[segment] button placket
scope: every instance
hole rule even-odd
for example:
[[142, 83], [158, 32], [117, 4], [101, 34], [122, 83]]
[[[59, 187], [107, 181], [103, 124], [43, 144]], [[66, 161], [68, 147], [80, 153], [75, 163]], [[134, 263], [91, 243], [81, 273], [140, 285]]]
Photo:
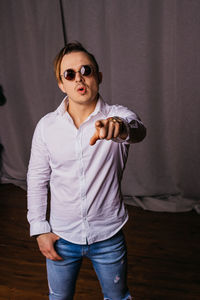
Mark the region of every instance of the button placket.
[[79, 169], [80, 183], [80, 189], [81, 207], [82, 214], [83, 228], [83, 235], [84, 239], [87, 238], [88, 225], [87, 218], [87, 213], [86, 204], [87, 200], [86, 195], [86, 191], [85, 187], [86, 185], [85, 180], [85, 176], [83, 158], [83, 141], [82, 139], [83, 135], [82, 128], [79, 128], [79, 131], [77, 136], [78, 152]]

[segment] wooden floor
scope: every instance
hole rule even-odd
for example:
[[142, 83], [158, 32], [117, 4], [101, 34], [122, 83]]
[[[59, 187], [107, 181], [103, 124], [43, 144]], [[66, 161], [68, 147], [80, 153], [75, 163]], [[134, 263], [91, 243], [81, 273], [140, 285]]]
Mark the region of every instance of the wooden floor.
[[[200, 216], [194, 212], [174, 214], [170, 213], [158, 213], [146, 211], [136, 207], [128, 206], [130, 217], [128, 223], [125, 227], [125, 234], [127, 239], [129, 266], [128, 281], [130, 290], [133, 295], [135, 300], [149, 300], [153, 299], [158, 300], [172, 299], [181, 300], [200, 300]], [[0, 300], [4, 299], [27, 300], [48, 300], [48, 289], [46, 279], [45, 260], [38, 250], [35, 239], [29, 237], [29, 228], [26, 218], [26, 191], [9, 184], [7, 185], [0, 185]], [[95, 274], [89, 261], [85, 260], [82, 267], [77, 284], [75, 300], [97, 300], [102, 299], [101, 291]]]

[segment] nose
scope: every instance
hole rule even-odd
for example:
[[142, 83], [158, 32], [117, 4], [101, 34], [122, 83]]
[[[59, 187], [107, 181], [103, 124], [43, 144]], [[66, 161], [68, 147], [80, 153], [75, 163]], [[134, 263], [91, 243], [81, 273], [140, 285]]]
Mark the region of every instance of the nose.
[[76, 72], [75, 80], [76, 82], [80, 82], [83, 81], [83, 77], [79, 71]]

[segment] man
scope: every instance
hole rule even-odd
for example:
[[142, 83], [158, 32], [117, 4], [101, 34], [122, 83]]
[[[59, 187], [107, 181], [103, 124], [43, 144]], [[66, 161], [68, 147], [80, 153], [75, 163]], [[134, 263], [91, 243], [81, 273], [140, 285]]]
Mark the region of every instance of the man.
[[[140, 141], [145, 137], [146, 131], [142, 123], [135, 113], [122, 106], [106, 104], [99, 94], [99, 85], [103, 79], [95, 58], [79, 42], [67, 44], [59, 53], [55, 60], [55, 72], [59, 87], [67, 95], [56, 111], [48, 114], [39, 121], [33, 137], [31, 155], [28, 173], [28, 215], [31, 236], [36, 236], [40, 251], [46, 257], [49, 288], [49, 299], [72, 299], [75, 291], [75, 285], [83, 256], [90, 257], [102, 288], [104, 299], [118, 300], [131, 298], [126, 281], [127, 263], [124, 237], [121, 229], [128, 219], [128, 215], [123, 203], [120, 184], [128, 153], [129, 144]], [[51, 199], [50, 216], [50, 222], [46, 218], [48, 184], [50, 184]]]

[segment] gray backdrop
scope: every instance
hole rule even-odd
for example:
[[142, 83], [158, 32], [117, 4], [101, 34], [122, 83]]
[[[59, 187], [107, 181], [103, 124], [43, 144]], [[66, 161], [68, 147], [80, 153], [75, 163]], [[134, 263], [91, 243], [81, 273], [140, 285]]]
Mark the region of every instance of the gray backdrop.
[[[146, 139], [142, 143], [131, 146], [129, 158], [123, 181], [123, 191], [127, 202], [141, 206], [145, 209], [171, 211], [184, 211], [194, 208], [200, 213], [200, 188], [199, 181], [200, 173], [199, 144], [200, 132], [199, 128], [200, 68], [200, 0], [62, 0], [65, 28], [68, 41], [78, 40], [96, 56], [103, 74], [103, 82], [101, 86], [101, 93], [106, 102], [123, 104], [139, 114], [148, 130]], [[0, 0], [0, 83], [1, 89], [0, 124], [1, 182], [12, 183], [25, 187], [27, 168], [33, 131], [37, 122], [45, 114], [57, 108], [63, 97], [57, 86], [54, 76], [52, 63], [55, 56], [64, 44], [60, 6], [60, 0]]]

